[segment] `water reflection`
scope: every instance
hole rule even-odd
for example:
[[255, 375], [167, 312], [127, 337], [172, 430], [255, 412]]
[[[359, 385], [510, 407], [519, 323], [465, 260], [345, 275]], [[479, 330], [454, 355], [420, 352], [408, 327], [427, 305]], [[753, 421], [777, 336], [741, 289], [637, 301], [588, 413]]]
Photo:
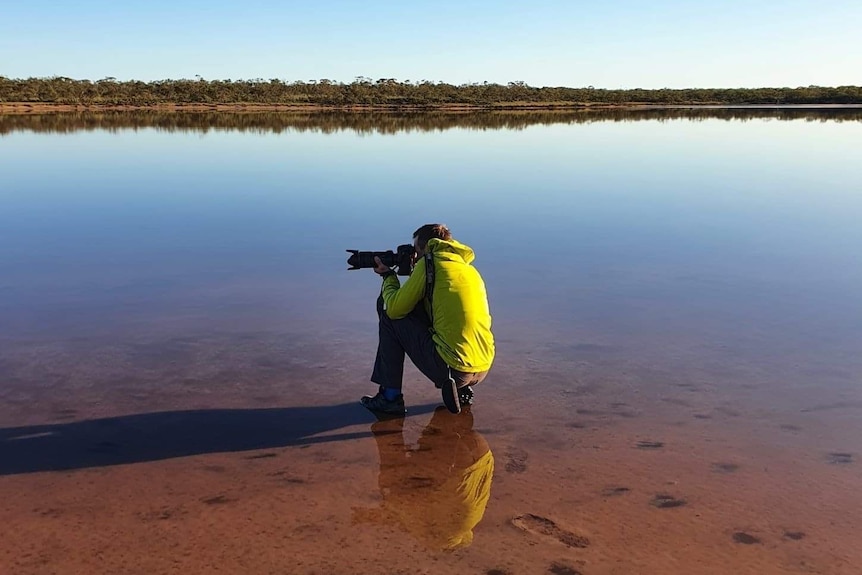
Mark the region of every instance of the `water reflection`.
[[489, 445], [482, 435], [473, 429], [473, 416], [469, 409], [456, 416], [439, 406], [428, 424], [422, 431], [416, 446], [407, 446], [403, 433], [404, 418], [376, 422], [371, 428], [378, 448], [380, 463], [379, 486], [383, 501], [379, 507], [354, 509], [354, 522], [396, 525], [429, 549], [450, 550], [470, 545], [473, 540], [473, 529], [482, 519], [489, 498], [494, 467], [494, 459]]
[[21, 131], [44, 133], [65, 133], [79, 131], [140, 129], [149, 128], [170, 132], [240, 131], [265, 133], [304, 132], [331, 133], [349, 131], [364, 134], [391, 134], [416, 131], [423, 132], [441, 131], [456, 128], [479, 130], [518, 130], [537, 125], [568, 124], [585, 124], [604, 121], [621, 122], [687, 120], [691, 121], [716, 119], [728, 121], [746, 121], [751, 120], [862, 121], [862, 111], [857, 107], [818, 109], [782, 108], [736, 109], [701, 108], [697, 109], [651, 109], [557, 110], [489, 112], [361, 113], [339, 112], [227, 112], [117, 111], [0, 115], [0, 135]]
[[[0, 488], [6, 529], [0, 549], [0, 572], [93, 572], [93, 556], [110, 572], [136, 561], [146, 572], [191, 571], [271, 572], [273, 555], [302, 558], [305, 572], [342, 572], [387, 533], [438, 549], [468, 544], [479, 521], [478, 544], [439, 563], [422, 553], [388, 553], [388, 572], [565, 572], [549, 560], [577, 553], [598, 573], [786, 573], [805, 563], [821, 573], [848, 573], [861, 562], [862, 478], [858, 466], [862, 434], [862, 276], [858, 147], [862, 129], [853, 112], [737, 111], [490, 114], [486, 115], [94, 114], [0, 117], [8, 135], [0, 140]], [[524, 489], [508, 498], [496, 484], [493, 506], [484, 516], [493, 455], [469, 422], [438, 414], [415, 446], [421, 425], [375, 424], [382, 494], [353, 514], [355, 495], [379, 490], [356, 479], [377, 463], [364, 452], [372, 416], [354, 400], [365, 390], [375, 344], [373, 302], [381, 285], [372, 273], [345, 272], [344, 248], [391, 249], [426, 220], [443, 220], [479, 252], [501, 346], [482, 412], [499, 425], [492, 446], [510, 445], [505, 473], [524, 471], [516, 447], [528, 442], [530, 471], [511, 478]], [[587, 529], [594, 546], [568, 552], [557, 537], [540, 536], [541, 517], [572, 532]], [[484, 129], [498, 121], [527, 127], [544, 119], [555, 124], [518, 131]], [[663, 493], [689, 503], [669, 510], [649, 503]], [[240, 451], [278, 448], [278, 456], [253, 459]], [[535, 517], [522, 532], [504, 517]], [[745, 546], [734, 533], [746, 533], [764, 542]], [[82, 124], [93, 132], [64, 136]]]

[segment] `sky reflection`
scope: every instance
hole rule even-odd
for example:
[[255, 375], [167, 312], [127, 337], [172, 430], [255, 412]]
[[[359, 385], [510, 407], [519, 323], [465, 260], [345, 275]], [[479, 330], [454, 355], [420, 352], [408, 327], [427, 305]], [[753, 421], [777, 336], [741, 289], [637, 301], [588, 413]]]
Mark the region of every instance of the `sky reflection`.
[[371, 273], [345, 272], [345, 249], [392, 249], [422, 223], [441, 220], [478, 253], [476, 263], [487, 279], [497, 323], [540, 327], [549, 335], [570, 325], [595, 325], [627, 335], [680, 330], [680, 337], [732, 338], [737, 327], [765, 329], [773, 338], [803, 338], [820, 346], [834, 333], [843, 346], [857, 342], [862, 284], [859, 261], [862, 167], [853, 158], [862, 123], [756, 120], [737, 122], [716, 119], [535, 125], [518, 131], [457, 129], [386, 134], [330, 133], [165, 132], [149, 129], [48, 134], [16, 131], [0, 139], [0, 260], [4, 309], [15, 321], [3, 322], [6, 336], [65, 325], [71, 331], [83, 325], [61, 319], [86, 315], [90, 324], [123, 324], [125, 314], [143, 313], [154, 320], [193, 307], [206, 315], [255, 313], [280, 308], [297, 317], [311, 312], [333, 325], [363, 298], [372, 299], [377, 285]]

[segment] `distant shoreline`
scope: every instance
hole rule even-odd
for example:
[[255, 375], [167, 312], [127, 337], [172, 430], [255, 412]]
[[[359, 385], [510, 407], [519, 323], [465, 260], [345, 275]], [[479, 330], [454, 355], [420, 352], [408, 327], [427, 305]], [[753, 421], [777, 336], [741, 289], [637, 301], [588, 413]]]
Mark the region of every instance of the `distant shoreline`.
[[318, 105], [234, 103], [197, 104], [118, 105], [94, 104], [67, 104], [24, 102], [0, 102], [0, 114], [23, 114], [69, 112], [114, 112], [153, 111], [176, 112], [350, 112], [358, 113], [379, 112], [401, 112], [422, 113], [445, 112], [544, 111], [636, 110], [704, 109], [862, 109], [862, 104], [801, 104], [795, 105], [741, 104], [642, 104], [638, 103], [614, 104], [585, 103], [581, 104], [539, 103], [498, 104], [492, 105], [450, 104], [429, 106], [401, 105]]

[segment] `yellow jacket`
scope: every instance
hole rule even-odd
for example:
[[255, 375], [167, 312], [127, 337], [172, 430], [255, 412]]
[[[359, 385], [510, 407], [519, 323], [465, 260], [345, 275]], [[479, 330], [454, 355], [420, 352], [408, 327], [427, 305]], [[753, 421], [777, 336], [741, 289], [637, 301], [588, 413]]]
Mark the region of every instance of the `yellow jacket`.
[[[447, 365], [459, 371], [470, 373], [487, 371], [493, 362], [495, 352], [494, 339], [491, 330], [491, 318], [485, 286], [480, 274], [471, 264], [475, 256], [471, 248], [454, 240], [446, 241], [434, 238], [428, 241], [426, 251], [432, 254], [435, 265], [435, 283], [433, 295], [433, 338], [438, 352]], [[399, 319], [408, 315], [425, 295], [425, 259], [421, 258], [416, 264], [412, 273], [402, 286], [397, 276], [391, 275], [384, 279], [382, 289], [385, 310], [390, 319]]]

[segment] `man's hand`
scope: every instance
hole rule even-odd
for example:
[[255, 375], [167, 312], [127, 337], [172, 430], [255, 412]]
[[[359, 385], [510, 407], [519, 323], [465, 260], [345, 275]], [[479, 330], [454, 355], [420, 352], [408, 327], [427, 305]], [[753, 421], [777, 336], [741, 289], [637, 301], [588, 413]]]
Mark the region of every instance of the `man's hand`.
[[391, 271], [391, 268], [383, 264], [378, 256], [375, 256], [374, 259], [376, 265], [375, 265], [374, 269], [375, 273], [380, 274], [378, 275], [383, 275]]

